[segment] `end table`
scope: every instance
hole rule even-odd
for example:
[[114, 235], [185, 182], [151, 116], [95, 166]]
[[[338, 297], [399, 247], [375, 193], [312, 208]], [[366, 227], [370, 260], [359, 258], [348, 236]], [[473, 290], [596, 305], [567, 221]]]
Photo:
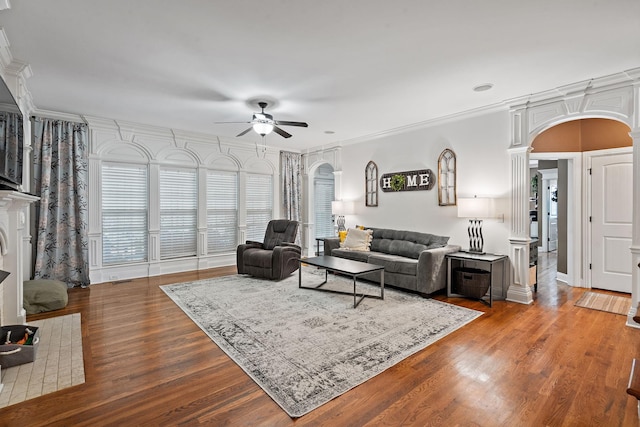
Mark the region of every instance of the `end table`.
[[494, 289], [496, 285], [495, 280], [494, 264], [502, 263], [502, 271], [500, 283], [500, 293], [498, 299], [504, 299], [504, 284], [507, 273], [508, 256], [496, 254], [476, 254], [468, 252], [456, 252], [444, 255], [447, 261], [447, 297], [467, 297], [467, 295], [460, 294], [452, 292], [452, 276], [453, 268], [459, 267], [463, 267], [468, 264], [472, 264], [480, 267], [486, 271], [488, 271], [490, 276], [489, 281], [490, 283], [488, 292], [489, 298], [488, 303], [483, 297], [479, 299], [491, 307], [494, 299]]

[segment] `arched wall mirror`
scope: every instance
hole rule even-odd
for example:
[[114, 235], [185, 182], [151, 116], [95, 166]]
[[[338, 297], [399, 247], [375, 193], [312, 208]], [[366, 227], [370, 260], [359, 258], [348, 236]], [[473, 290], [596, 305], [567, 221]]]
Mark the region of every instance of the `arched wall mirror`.
[[365, 172], [365, 205], [373, 207], [378, 206], [378, 167], [373, 161], [369, 161], [366, 167]]
[[456, 155], [451, 149], [445, 149], [438, 158], [438, 191], [439, 205], [442, 206], [456, 205], [457, 201], [456, 196]]

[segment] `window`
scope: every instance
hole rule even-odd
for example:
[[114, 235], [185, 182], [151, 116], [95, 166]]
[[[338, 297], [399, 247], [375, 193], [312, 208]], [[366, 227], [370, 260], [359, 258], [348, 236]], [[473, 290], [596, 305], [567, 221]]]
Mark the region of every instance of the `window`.
[[314, 188], [315, 236], [317, 238], [332, 237], [335, 233], [332, 214], [331, 203], [334, 199], [334, 183], [333, 168], [328, 165], [321, 165], [317, 170], [314, 179]]
[[207, 211], [208, 253], [213, 253], [229, 251], [233, 251], [237, 248], [238, 210], [238, 177], [236, 172], [226, 172], [210, 171], [207, 175]]
[[263, 242], [265, 233], [268, 222], [272, 219], [273, 201], [273, 184], [271, 175], [247, 174], [246, 197], [246, 204], [247, 208], [246, 219], [246, 240]]
[[101, 169], [102, 191], [102, 265], [111, 265], [138, 262], [146, 262], [148, 258], [148, 175], [146, 166], [103, 164]]
[[365, 190], [366, 192], [365, 205], [368, 206], [374, 207], [378, 206], [378, 171], [377, 164], [370, 160], [366, 167], [365, 172]]
[[197, 251], [197, 179], [195, 170], [160, 169], [160, 259], [195, 256]]

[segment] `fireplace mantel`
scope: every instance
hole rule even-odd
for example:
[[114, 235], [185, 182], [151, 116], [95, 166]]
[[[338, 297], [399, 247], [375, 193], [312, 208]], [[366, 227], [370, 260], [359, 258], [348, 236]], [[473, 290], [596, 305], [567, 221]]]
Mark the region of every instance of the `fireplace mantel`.
[[30, 204], [39, 200], [36, 196], [15, 191], [0, 190], [0, 268], [11, 273], [5, 280], [0, 288], [0, 324], [5, 325], [26, 323], [26, 313], [23, 306], [23, 283], [25, 275], [30, 276], [31, 239], [28, 221]]

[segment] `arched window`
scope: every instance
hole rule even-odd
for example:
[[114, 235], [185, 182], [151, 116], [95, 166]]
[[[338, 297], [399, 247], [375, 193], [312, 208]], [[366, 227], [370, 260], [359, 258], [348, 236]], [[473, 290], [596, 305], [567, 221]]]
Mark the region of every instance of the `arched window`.
[[445, 149], [438, 158], [438, 189], [439, 205], [441, 206], [456, 205], [456, 157], [454, 152], [449, 149]]
[[378, 206], [378, 170], [377, 166], [373, 161], [369, 161], [366, 167], [365, 172], [365, 205], [373, 207]]

